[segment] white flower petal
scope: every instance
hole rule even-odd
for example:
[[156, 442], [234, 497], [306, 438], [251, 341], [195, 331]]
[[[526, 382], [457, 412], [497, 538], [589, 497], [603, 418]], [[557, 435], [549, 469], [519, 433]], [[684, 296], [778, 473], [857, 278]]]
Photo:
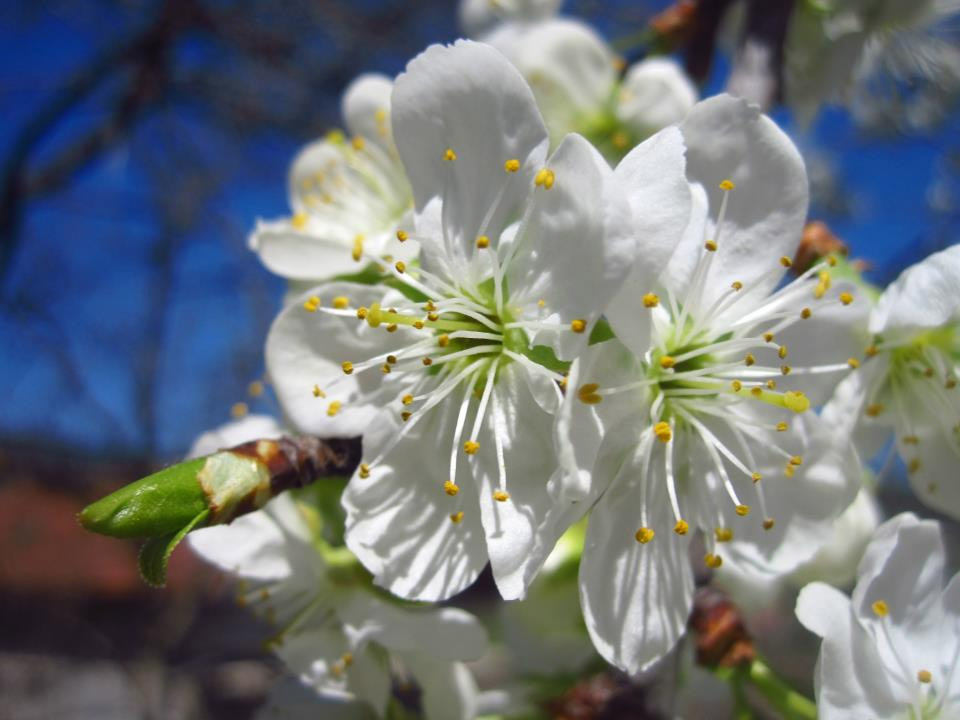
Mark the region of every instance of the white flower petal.
[[[290, 220], [259, 221], [250, 238], [251, 247], [256, 251], [264, 265], [273, 273], [295, 280], [318, 280], [361, 270], [364, 266], [352, 258], [352, 236], [347, 227], [317, 220], [310, 220], [304, 229], [296, 229]], [[366, 249], [375, 253], [372, 242]], [[382, 245], [383, 238], [377, 238], [376, 245]]]
[[193, 458], [211, 454], [225, 448], [229, 448], [248, 441], [258, 439], [271, 439], [280, 437], [284, 434], [284, 430], [272, 416], [252, 414], [220, 426], [199, 436], [194, 442], [186, 457]]
[[[450, 452], [449, 433], [455, 421], [457, 408], [445, 401], [419, 421], [418, 426], [392, 449], [381, 463], [371, 468], [369, 478], [354, 476], [343, 494], [342, 503], [347, 512], [346, 541], [348, 546], [374, 576], [376, 583], [403, 598], [433, 601], [446, 599], [467, 587], [474, 581], [488, 560], [477, 502], [465, 461], [459, 462], [456, 483], [461, 490], [454, 498], [445, 493], [444, 484], [449, 478], [445, 460]], [[402, 425], [382, 416], [363, 437], [364, 458], [373, 459], [400, 432]], [[464, 512], [460, 522], [452, 522], [451, 514]]]
[[[667, 128], [634, 148], [618, 165], [615, 172], [616, 180], [626, 192], [633, 216], [633, 232], [638, 241], [638, 254], [631, 273], [607, 308], [606, 314], [617, 336], [640, 357], [649, 349], [649, 312], [645, 310], [642, 299], [644, 295], [656, 289], [657, 279], [665, 270], [669, 272], [674, 263], [668, 263], [689, 232], [688, 225], [693, 225], [698, 236], [693, 242], [698, 249], [702, 240], [702, 223], [706, 213], [706, 197], [686, 181], [683, 137], [676, 128]], [[687, 255], [680, 255], [679, 260], [686, 261]]]
[[571, 368], [568, 378], [568, 388], [556, 420], [555, 441], [562, 472], [549, 482], [550, 493], [559, 501], [580, 502], [589, 497], [596, 497], [608, 484], [610, 477], [596, 477], [593, 471], [604, 436], [646, 404], [646, 395], [641, 391], [625, 391], [606, 397], [599, 404], [587, 404], [578, 399], [579, 389], [585, 385], [596, 383], [599, 389], [617, 387], [634, 381], [640, 374], [638, 358], [615, 338], [588, 347]]
[[562, 328], [561, 332], [545, 331], [532, 334], [531, 345], [551, 342], [560, 359], [573, 359], [586, 345], [589, 333], [570, 333], [571, 321], [582, 319], [590, 330], [623, 281], [637, 256], [638, 236], [631, 226], [630, 210], [623, 192], [606, 162], [585, 139], [577, 135], [569, 135], [547, 162], [556, 179], [552, 189], [537, 189], [527, 221], [520, 229], [517, 241], [520, 246], [506, 273], [512, 301], [523, 308], [524, 319], [536, 320], [543, 312], [556, 318]]
[[[454, 252], [469, 258], [478, 234], [488, 234], [494, 241], [533, 188], [533, 175], [542, 167], [547, 145], [546, 131], [529, 88], [514, 67], [492, 47], [461, 40], [452, 46], [432, 46], [408, 64], [407, 71], [397, 78], [392, 99], [393, 132], [399, 152], [411, 183], [417, 211], [422, 210], [432, 197], [443, 196], [444, 225]], [[505, 161], [517, 158], [522, 166], [515, 174], [504, 171]], [[523, 190], [501, 193], [507, 182]], [[484, 228], [484, 218], [491, 217]]]
[[316, 720], [319, 716], [326, 720], [376, 720], [377, 716], [368, 704], [339, 697], [335, 698], [320, 695], [312, 688], [307, 687], [297, 679], [288, 676], [273, 685], [264, 703], [257, 711], [254, 720]]
[[854, 718], [895, 717], [903, 708], [891, 688], [886, 676], [886, 671], [875, 651], [872, 638], [855, 621], [848, 598], [833, 587], [817, 582], [804, 587], [797, 600], [797, 617], [804, 626], [823, 638], [820, 657], [816, 668], [815, 685], [817, 690], [818, 716], [824, 720], [847, 720]]
[[393, 87], [392, 79], [382, 74], [366, 73], [355, 78], [344, 92], [342, 100], [342, 112], [347, 129], [353, 135], [377, 142], [386, 147], [392, 146], [392, 139], [390, 133], [390, 100]]
[[697, 102], [698, 93], [694, 85], [677, 63], [669, 58], [651, 57], [631, 66], [626, 73], [617, 97], [616, 114], [619, 120], [643, 137], [673, 124], [681, 122]]
[[320, 561], [315, 555], [307, 562], [301, 562], [307, 557], [299, 550], [310, 542], [310, 533], [291, 496], [284, 494], [272, 500], [260, 510], [238, 518], [230, 524], [204, 528], [190, 533], [187, 539], [192, 549], [205, 560], [242, 578], [253, 580], [280, 580], [291, 577], [295, 570], [301, 574], [304, 582], [309, 583], [319, 577]]
[[434, 609], [403, 607], [383, 601], [370, 593], [357, 591], [351, 594], [349, 600], [338, 605], [337, 612], [344, 624], [356, 628], [364, 628], [363, 636], [378, 643], [391, 651], [406, 652], [421, 652], [439, 661], [462, 660], [473, 660], [478, 658], [486, 651], [487, 641], [486, 631], [475, 617], [464, 611], [451, 607]]
[[863, 460], [868, 460], [876, 455], [886, 445], [892, 431], [891, 423], [882, 417], [878, 418], [869, 417], [864, 412], [871, 384], [886, 373], [889, 366], [888, 359], [884, 356], [878, 356], [845, 377], [836, 386], [832, 396], [822, 408], [820, 414], [824, 425], [833, 429], [839, 435], [851, 435], [855, 446]]
[[[897, 448], [901, 456], [908, 464], [910, 484], [919, 499], [928, 506], [956, 520], [960, 520], [960, 484], [957, 480], [957, 469], [960, 462], [960, 439], [950, 426], [943, 422], [946, 418], [931, 418], [927, 415], [912, 422], [908, 431], [902, 426], [898, 432]], [[909, 445], [902, 440], [911, 431], [919, 443]], [[924, 414], [931, 412], [929, 408], [917, 408]], [[911, 467], [916, 459], [916, 467]]]
[[[802, 158], [793, 143], [774, 122], [746, 102], [727, 95], [720, 95], [697, 103], [681, 126], [687, 149], [687, 176], [691, 182], [702, 183], [711, 199], [711, 227], [713, 237], [703, 238], [717, 240], [719, 246], [705, 280], [704, 302], [707, 307], [736, 280], [764, 297], [777, 286], [784, 272], [778, 260], [783, 256], [792, 257], [801, 237], [808, 204], [808, 183]], [[727, 178], [736, 185], [731, 191], [723, 227], [715, 229], [722, 193], [718, 185]]]
[[[687, 542], [670, 530], [673, 523], [662, 475], [652, 471], [646, 478], [640, 477], [640, 468], [631, 468], [612, 483], [592, 511], [580, 566], [581, 603], [588, 631], [599, 653], [608, 661], [631, 674], [647, 669], [673, 648], [684, 632], [693, 601], [694, 581], [687, 555]], [[647, 482], [647, 509], [656, 534], [648, 543], [639, 543], [633, 535], [641, 525], [641, 485]], [[601, 457], [602, 471], [613, 477], [619, 473], [623, 454], [611, 453]]]
[[960, 322], [960, 245], [955, 245], [945, 250], [931, 255], [921, 262], [908, 268], [885, 291], [878, 301], [870, 319], [870, 333], [881, 333], [893, 330], [935, 328], [951, 322]]
[[428, 720], [472, 720], [477, 714], [479, 693], [475, 680], [463, 663], [439, 661], [427, 654], [411, 653], [403, 656], [404, 663], [414, 676], [422, 692], [420, 697], [424, 718]]
[[[400, 328], [396, 333], [388, 333], [382, 328], [372, 328], [355, 316], [356, 308], [380, 302], [389, 308], [393, 291], [380, 287], [337, 282], [321, 285], [301, 296], [281, 312], [272, 325], [266, 344], [266, 364], [281, 406], [291, 422], [299, 431], [319, 435], [361, 435], [381, 409], [377, 401], [385, 380], [380, 373], [356, 373], [348, 377], [343, 375], [343, 361], [357, 362], [401, 348], [412, 329]], [[347, 315], [331, 315], [321, 311], [310, 312], [303, 305], [311, 296], [319, 297], [323, 307], [329, 307], [338, 296], [348, 298], [351, 310]]]
[[[500, 594], [507, 600], [521, 598], [560, 536], [588, 508], [555, 503], [547, 491], [548, 481], [554, 471], [556, 453], [553, 445], [552, 418], [540, 409], [523, 380], [522, 372], [512, 364], [500, 371], [484, 430], [479, 437], [480, 446], [474, 468], [491, 566]], [[495, 435], [500, 437], [506, 473], [506, 486], [501, 489]], [[501, 502], [494, 499], [494, 492], [499, 490], [509, 492], [509, 499]]]
[[508, 28], [485, 39], [511, 59], [530, 84], [553, 140], [556, 144], [567, 133], [581, 130], [599, 115], [603, 114], [611, 101], [616, 81], [613, 53], [603, 39], [588, 25], [577, 20], [563, 18], [546, 21], [528, 26], [521, 33], [511, 32]]

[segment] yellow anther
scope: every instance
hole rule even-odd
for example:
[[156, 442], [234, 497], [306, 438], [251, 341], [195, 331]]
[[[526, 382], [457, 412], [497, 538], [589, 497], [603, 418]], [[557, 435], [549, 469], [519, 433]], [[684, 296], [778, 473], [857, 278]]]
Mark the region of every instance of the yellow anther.
[[410, 418], [412, 415], [412, 413], [408, 411], [404, 411], [402, 412], [401, 413], [401, 417], [402, 421], [407, 422]]
[[365, 307], [359, 307], [356, 314], [357, 318], [362, 320], [367, 318], [368, 313], [368, 309]]
[[540, 299], [537, 303], [538, 308], [542, 309], [545, 307], [546, 303], [544, 299]]
[[735, 290], [736, 291], [740, 291], [743, 287], [743, 283], [739, 281], [735, 281], [731, 284], [731, 288]]
[[922, 669], [917, 672], [917, 679], [920, 683], [927, 684], [932, 683], [932, 673], [928, 670]]
[[313, 295], [306, 300], [303, 305], [304, 309], [310, 312], [316, 312], [321, 304], [321, 299], [317, 296]]
[[355, 236], [353, 242], [352, 257], [354, 261], [360, 261], [362, 257], [363, 253], [364, 236], [360, 234]]
[[504, 166], [504, 170], [509, 173], [513, 173], [517, 172], [520, 168], [521, 164], [519, 159], [513, 158], [505, 161]]
[[779, 432], [784, 432], [788, 430], [788, 423], [784, 422], [778, 422], [776, 425], [776, 430]]
[[463, 443], [464, 451], [469, 455], [474, 455], [478, 451], [480, 446], [478, 442], [469, 440]]
[[763, 529], [768, 531], [772, 529], [775, 525], [775, 520], [772, 518], [765, 518], [762, 523]]
[[386, 357], [386, 361], [391, 365], [393, 365], [397, 363], [398, 362], [398, 358], [394, 355], [391, 354]]
[[354, 149], [358, 151], [363, 150], [365, 146], [365, 141], [363, 137], [358, 135], [353, 138], [352, 139], [351, 143]]
[[748, 515], [751, 509], [749, 505], [740, 504], [735, 507], [735, 511], [737, 515], [742, 517]]
[[611, 142], [619, 151], [627, 148], [630, 143], [628, 135], [625, 132], [617, 130], [611, 137]]
[[659, 302], [659, 297], [653, 293], [649, 292], [644, 295], [642, 299], [644, 307], [648, 308], [652, 308], [658, 306]]
[[831, 267], [835, 267], [837, 264], [837, 258], [831, 255], [826, 257], [827, 264]]
[[806, 307], [801, 310], [801, 311], [800, 315], [802, 319], [807, 319], [811, 317], [812, 316], [812, 312], [810, 308]]
[[360, 463], [358, 474], [361, 479], [365, 479], [369, 478], [370, 474], [370, 470], [369, 465], [365, 463]]
[[504, 502], [510, 499], [510, 495], [506, 492], [501, 490], [496, 490], [493, 494], [493, 498], [498, 502]]
[[411, 394], [407, 394], [402, 397], [401, 401], [403, 405], [407, 406], [411, 405], [414, 401], [414, 396]]
[[348, 361], [344, 361], [342, 364], [342, 369], [344, 373], [348, 375], [352, 374], [353, 370], [353, 366], [352, 362]]
[[744, 359], [745, 365], [749, 367], [755, 364], [756, 360], [753, 354], [747, 353]]
[[681, 535], [686, 535], [689, 530], [689, 524], [685, 520], [681, 519], [676, 521], [676, 523], [673, 529], [676, 534]]
[[921, 467], [921, 462], [920, 458], [912, 458], [908, 464], [907, 469], [908, 473], [913, 474], [917, 472]]
[[420, 320], [415, 320], [412, 325], [414, 328], [419, 330], [424, 328], [424, 322]]
[[428, 357], [424, 357], [422, 360], [422, 364], [425, 366], [429, 367], [433, 363], [432, 359]]
[[729, 528], [717, 527], [714, 532], [715, 532], [715, 537], [717, 542], [730, 542], [733, 538], [733, 530]]
[[587, 324], [586, 320], [582, 319], [575, 319], [571, 321], [570, 328], [573, 332], [578, 334], [582, 333], [586, 330]]
[[802, 456], [798, 455], [794, 455], [789, 459], [789, 463], [795, 466], [799, 466], [803, 464]]
[[774, 338], [774, 334], [769, 332], [767, 332], [763, 334], [764, 341], [768, 343], [772, 342]]
[[577, 392], [579, 400], [585, 404], [591, 405], [600, 403], [604, 399], [596, 392], [600, 386], [596, 383], [587, 383], [580, 387]]
[[884, 405], [880, 403], [872, 403], [867, 406], [865, 410], [866, 415], [872, 417], [876, 417], [883, 413], [885, 409]]
[[325, 398], [326, 394], [318, 385], [314, 385], [312, 391], [313, 396], [317, 398]]
[[291, 218], [291, 224], [295, 229], [299, 230], [303, 230], [306, 226], [308, 221], [308, 217], [306, 213], [302, 212], [296, 212]]
[[397, 261], [394, 266], [398, 273], [404, 273], [406, 269], [405, 263], [402, 261]]
[[399, 228], [396, 233], [397, 240], [402, 243], [409, 239], [409, 234], [405, 231]]
[[448, 347], [450, 340], [449, 335], [445, 334], [441, 334], [437, 339], [437, 342], [440, 347]]
[[332, 303], [334, 308], [339, 309], [346, 309], [349, 305], [349, 299], [344, 296], [338, 296], [333, 299]]
[[334, 400], [329, 405], [327, 409], [327, 415], [331, 417], [337, 415], [343, 405], [340, 401]]
[[456, 496], [459, 492], [459, 486], [449, 480], [444, 482], [443, 489], [446, 494], [451, 497]]
[[758, 399], [763, 397], [763, 391], [761, 387], [755, 386], [750, 389], [751, 395]]
[[444, 152], [443, 159], [447, 161], [455, 161], [457, 158], [457, 156], [453, 149], [448, 147]]
[[674, 367], [676, 363], [675, 359], [671, 356], [667, 355], [660, 356], [659, 363], [662, 369], [669, 369]]
[[427, 302], [424, 306], [424, 310], [431, 312], [435, 311], [437, 308], [435, 304], [431, 301], [427, 301]]
[[788, 349], [786, 345], [781, 345], [778, 349], [778, 354], [779, 358], [784, 359], [788, 356]]
[[759, 482], [762, 478], [762, 475], [758, 472], [753, 472], [751, 476], [752, 481], [755, 483]]
[[717, 243], [713, 240], [707, 240], [704, 244], [705, 249], [710, 252], [715, 252], [718, 247]]
[[768, 389], [771, 390], [775, 390], [776, 388], [776, 381], [772, 379], [768, 379], [765, 384]]
[[883, 600], [877, 600], [872, 603], [871, 607], [875, 615], [882, 618], [887, 616], [889, 613], [889, 609], [887, 603]]
[[383, 374], [388, 374], [391, 372], [391, 368], [390, 364], [386, 363], [385, 363], [381, 365], [381, 370]]
[[848, 305], [852, 303], [854, 298], [852, 294], [848, 292], [842, 292], [839, 296], [840, 301], [844, 305]]
[[711, 569], [715, 569], [719, 568], [722, 564], [722, 558], [718, 555], [711, 553], [707, 553], [704, 558], [705, 565]]
[[463, 519], [464, 515], [464, 511], [457, 511], [457, 512], [450, 514], [449, 517], [452, 523], [459, 524]]
[[782, 256], [779, 261], [782, 266], [786, 268], [790, 268], [793, 264], [792, 259], [786, 256]]
[[654, 538], [655, 534], [654, 529], [647, 527], [641, 527], [636, 531], [635, 536], [636, 541], [642, 544], [648, 543]]
[[875, 345], [870, 345], [865, 349], [864, 353], [867, 357], [871, 357], [876, 356], [879, 352]]
[[725, 179], [719, 183], [719, 187], [721, 190], [728, 191], [735, 189], [735, 184], [729, 179]]
[[668, 443], [672, 438], [672, 428], [666, 421], [661, 421], [656, 423], [653, 429], [654, 433], [658, 440], [664, 443]]
[[783, 403], [786, 408], [797, 413], [801, 413], [807, 411], [810, 406], [810, 400], [800, 391], [788, 391], [783, 394]]
[[438, 313], [434, 312], [430, 312], [427, 316], [427, 320], [431, 322], [436, 322], [438, 321], [440, 316]]
[[545, 189], [549, 189], [552, 188], [555, 182], [555, 175], [553, 171], [547, 168], [543, 168], [538, 171], [534, 178], [535, 186], [541, 186]]
[[231, 416], [235, 418], [241, 418], [247, 415], [249, 411], [248, 405], [243, 402], [236, 402], [231, 407]]
[[476, 247], [480, 249], [485, 249], [489, 247], [490, 242], [489, 237], [485, 235], [481, 235], [476, 238]]
[[919, 444], [919, 438], [915, 435], [907, 435], [902, 438], [902, 441], [904, 444], [915, 445]]
[[350, 666], [353, 662], [353, 656], [351, 652], [346, 652], [342, 655], [341, 660], [345, 666]]
[[731, 382], [731, 386], [734, 392], [738, 392], [742, 390], [742, 385], [741, 381], [737, 380], [734, 380]]
[[791, 366], [785, 364], [780, 367], [781, 374], [785, 376], [790, 374], [791, 370]]
[[857, 358], [851, 357], [846, 361], [851, 368], [856, 369], [860, 367], [860, 362]]
[[821, 299], [829, 289], [831, 285], [831, 274], [827, 271], [821, 271], [819, 274], [819, 280], [814, 292], [814, 297], [817, 299]]

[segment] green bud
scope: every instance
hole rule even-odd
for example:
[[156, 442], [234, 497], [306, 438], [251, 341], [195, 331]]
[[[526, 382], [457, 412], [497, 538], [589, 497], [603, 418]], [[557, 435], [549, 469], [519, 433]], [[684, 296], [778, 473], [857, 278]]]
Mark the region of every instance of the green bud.
[[140, 555], [140, 570], [145, 581], [154, 586], [164, 585], [168, 560], [174, 549], [190, 531], [209, 525], [228, 523], [238, 516], [260, 508], [269, 500], [285, 490], [302, 487], [326, 476], [351, 476], [359, 461], [360, 444], [358, 439], [322, 439], [302, 436], [272, 440], [254, 440], [217, 453], [171, 466], [122, 488], [83, 509], [77, 518], [84, 528], [100, 534], [121, 538], [147, 538]]
[[78, 516], [80, 524], [86, 529], [100, 534], [122, 538], [145, 538], [161, 536], [177, 532], [190, 523], [200, 513], [208, 509], [207, 498], [197, 478], [207, 459], [199, 458], [171, 466], [123, 487], [83, 509]]

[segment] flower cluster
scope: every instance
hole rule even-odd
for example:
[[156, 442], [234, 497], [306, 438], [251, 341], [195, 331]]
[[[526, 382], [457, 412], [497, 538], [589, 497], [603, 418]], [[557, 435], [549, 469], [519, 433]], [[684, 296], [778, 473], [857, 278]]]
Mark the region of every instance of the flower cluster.
[[[875, 532], [879, 517], [861, 466], [892, 434], [919, 500], [960, 520], [960, 388], [960, 245], [934, 255], [907, 271], [881, 295], [868, 286], [844, 258], [826, 253], [802, 267], [795, 261], [809, 207], [805, 162], [788, 136], [754, 105], [726, 94], [697, 101], [697, 92], [673, 61], [654, 57], [627, 68], [590, 27], [554, 16], [558, 2], [466, 2], [462, 18], [478, 39], [428, 47], [397, 78], [363, 75], [347, 89], [342, 107], [346, 127], [307, 146], [293, 162], [289, 182], [291, 217], [258, 223], [249, 242], [267, 268], [291, 281], [288, 297], [266, 340], [266, 367], [287, 428], [258, 419], [206, 440], [209, 449], [293, 432], [321, 438], [360, 437], [362, 452], [348, 482], [286, 493], [229, 526], [204, 528], [190, 537], [197, 553], [240, 578], [240, 597], [277, 629], [270, 645], [302, 681], [328, 699], [359, 701], [388, 717], [391, 691], [416, 688], [415, 707], [429, 718], [463, 718], [512, 707], [503, 697], [480, 693], [465, 663], [483, 655], [488, 639], [478, 620], [462, 610], [412, 604], [447, 601], [471, 586], [488, 565], [499, 596], [521, 608], [506, 621], [543, 628], [542, 606], [581, 617], [586, 631], [523, 641], [526, 661], [561, 647], [579, 659], [591, 645], [608, 663], [635, 676], [673, 653], [680, 659], [698, 577], [749, 588], [818, 580], [799, 592], [798, 620], [824, 640], [816, 682], [822, 717], [952, 717], [958, 710], [955, 582], [941, 590], [942, 552], [936, 523], [901, 515]], [[866, 545], [852, 601], [819, 580], [847, 583]], [[272, 488], [251, 472], [250, 502], [261, 507]], [[184, 533], [219, 516], [201, 502]], [[567, 670], [571, 657], [541, 661]], [[953, 643], [936, 642], [947, 628]]]

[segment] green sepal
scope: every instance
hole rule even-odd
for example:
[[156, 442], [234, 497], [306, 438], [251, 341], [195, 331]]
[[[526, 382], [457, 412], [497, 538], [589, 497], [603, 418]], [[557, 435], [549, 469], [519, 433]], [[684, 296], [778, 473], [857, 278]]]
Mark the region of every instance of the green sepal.
[[196, 520], [197, 516], [208, 509], [207, 498], [196, 477], [206, 462], [206, 458], [198, 458], [171, 466], [128, 485], [89, 505], [79, 513], [78, 520], [85, 529], [105, 535], [123, 538], [168, 538]]
[[596, 322], [589, 337], [588, 345], [594, 345], [615, 338], [615, 334], [611, 326], [605, 317], [601, 317]]
[[141, 576], [148, 585], [159, 588], [165, 585], [169, 559], [173, 551], [188, 533], [199, 526], [202, 527], [211, 512], [205, 508], [177, 532], [165, 536], [151, 538], [141, 548], [138, 558], [139, 568]]

